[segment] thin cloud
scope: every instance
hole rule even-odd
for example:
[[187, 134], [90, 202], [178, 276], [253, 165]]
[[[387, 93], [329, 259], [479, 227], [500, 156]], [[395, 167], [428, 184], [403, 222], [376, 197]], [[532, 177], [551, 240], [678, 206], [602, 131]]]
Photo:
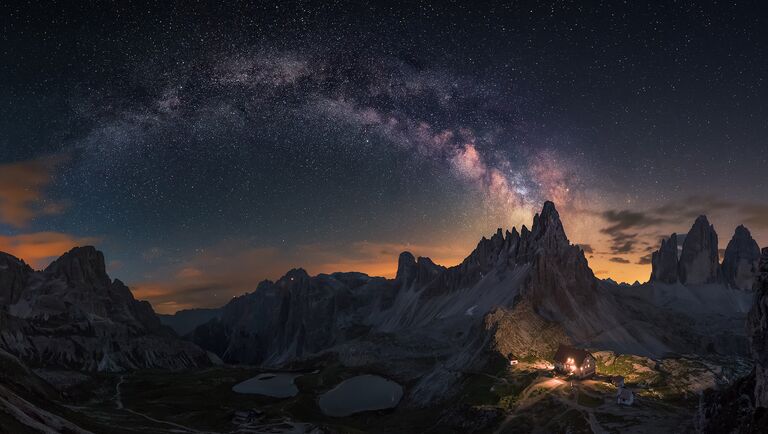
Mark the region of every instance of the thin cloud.
[[609, 210], [602, 213], [603, 219], [610, 224], [599, 231], [611, 237], [611, 252], [615, 254], [626, 254], [635, 252], [635, 247], [638, 242], [638, 230], [647, 227], [657, 225], [666, 221], [659, 217], [646, 213], [627, 210]]
[[99, 238], [85, 237], [79, 237], [68, 234], [56, 232], [38, 232], [36, 233], [24, 234], [12, 236], [0, 236], [0, 251], [5, 252], [24, 260], [34, 268], [39, 269], [43, 269], [53, 260], [74, 247], [99, 243]]
[[612, 225], [604, 229], [605, 233], [610, 233], [625, 230], [646, 227], [658, 224], [664, 222], [664, 219], [642, 212], [636, 212], [628, 210], [608, 210], [603, 213], [603, 218]]
[[39, 159], [0, 165], [0, 222], [19, 228], [27, 227], [31, 221], [40, 216], [61, 213], [66, 206], [62, 203], [52, 201], [45, 197], [44, 190], [52, 180], [52, 174], [56, 167], [67, 158], [60, 156], [53, 156]]
[[646, 255], [639, 258], [637, 264], [640, 265], [647, 265], [652, 263], [652, 257], [651, 253]]
[[711, 196], [691, 196], [683, 200], [672, 204], [665, 205], [652, 210], [655, 214], [660, 215], [664, 214], [673, 216], [676, 220], [683, 221], [693, 219], [702, 214], [706, 215], [721, 212], [731, 213], [740, 217], [742, 222], [746, 225], [755, 228], [759, 228], [763, 229], [768, 228], [768, 204], [764, 203], [741, 201], [736, 201], [721, 199]]

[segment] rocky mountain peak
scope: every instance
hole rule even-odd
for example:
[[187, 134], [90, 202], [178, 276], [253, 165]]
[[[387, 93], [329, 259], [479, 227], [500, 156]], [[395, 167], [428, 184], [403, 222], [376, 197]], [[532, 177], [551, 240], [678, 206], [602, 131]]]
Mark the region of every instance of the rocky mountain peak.
[[507, 238], [506, 236], [507, 241], [510, 246], [516, 246], [520, 239], [520, 234], [517, 230], [517, 229], [513, 227], [511, 232], [507, 231]]
[[579, 246], [570, 244], [557, 211], [553, 203], [548, 201], [544, 204], [541, 214], [536, 214], [530, 234], [524, 227], [521, 235], [520, 246], [517, 253], [518, 258], [531, 263], [531, 275], [524, 293], [536, 308], [538, 312], [551, 319], [556, 318], [563, 321], [577, 321], [582, 314], [579, 309], [585, 306], [592, 306], [596, 300], [597, 280], [589, 267], [583, 251]]
[[309, 283], [310, 277], [308, 273], [304, 269], [300, 268], [293, 268], [281, 278], [277, 282], [278, 287], [292, 287], [303, 286]]
[[9, 255], [0, 254], [0, 322], [4, 323], [0, 331], [0, 348], [34, 364], [60, 368], [94, 371], [116, 371], [151, 367], [177, 369], [195, 366], [208, 366], [211, 362], [206, 353], [192, 344], [180, 340], [168, 329], [164, 328], [148, 302], [135, 300], [129, 288], [119, 280], [111, 281], [106, 272], [104, 255], [93, 247], [73, 248], [42, 271], [34, 271], [20, 260]]
[[678, 264], [678, 273], [679, 281], [684, 284], [699, 284], [714, 283], [720, 281], [720, 271], [718, 249], [718, 238], [713, 226], [709, 222], [706, 216], [702, 215], [696, 219], [693, 226], [686, 236]]
[[736, 229], [732, 238], [729, 242], [726, 248], [722, 265], [722, 275], [725, 283], [734, 288], [746, 290], [752, 289], [752, 286], [757, 273], [760, 257], [760, 249], [758, 245], [751, 235], [750, 231], [741, 224]]
[[270, 280], [266, 279], [261, 281], [257, 284], [257, 286], [256, 291], [265, 290], [274, 286], [274, 282]]
[[421, 257], [421, 256], [417, 258], [417, 265], [423, 267], [432, 268], [436, 267], [440, 267], [431, 260], [431, 258], [427, 257]]
[[28, 267], [24, 261], [10, 254], [4, 252], [0, 252], [0, 270], [4, 270], [12, 266]]
[[396, 276], [396, 281], [401, 284], [406, 284], [404, 283], [410, 282], [415, 275], [416, 265], [416, 260], [413, 254], [407, 251], [403, 251], [399, 256], [398, 260], [398, 264]]
[[[398, 268], [395, 281], [400, 288], [411, 286], [415, 283], [419, 284], [423, 284], [433, 279], [436, 275], [445, 270], [445, 268], [435, 263], [428, 257], [421, 257], [415, 258], [411, 253], [406, 251], [401, 253], [398, 262]], [[481, 243], [492, 243], [491, 240], [485, 239]]]
[[111, 281], [106, 272], [106, 267], [103, 253], [90, 246], [76, 247], [63, 255], [47, 267], [44, 272], [50, 276], [63, 279], [70, 286], [75, 286], [84, 284], [92, 287], [103, 288], [110, 286]]
[[550, 201], [546, 201], [543, 206], [541, 213], [534, 216], [532, 230], [532, 235], [536, 240], [549, 239], [556, 243], [567, 246], [569, 242], [564, 229], [558, 212], [555, 207], [554, 203]]
[[679, 282], [688, 285], [716, 283], [725, 283], [731, 287], [746, 290], [750, 290], [757, 273], [760, 249], [747, 228], [742, 225], [738, 226], [726, 249], [722, 265], [719, 262], [717, 233], [706, 217], [702, 215], [697, 218], [684, 240], [682, 251], [678, 251], [678, 238], [676, 233], [666, 239], [662, 239], [660, 249], [652, 253], [652, 269], [650, 281], [671, 284]]
[[504, 238], [504, 233], [502, 230], [502, 228], [497, 228], [497, 230], [495, 234], [493, 235], [491, 239], [499, 239], [503, 240]]
[[658, 251], [652, 253], [652, 271], [650, 280], [670, 284], [678, 283], [678, 243], [677, 234], [673, 233], [668, 239], [662, 239], [660, 247]]

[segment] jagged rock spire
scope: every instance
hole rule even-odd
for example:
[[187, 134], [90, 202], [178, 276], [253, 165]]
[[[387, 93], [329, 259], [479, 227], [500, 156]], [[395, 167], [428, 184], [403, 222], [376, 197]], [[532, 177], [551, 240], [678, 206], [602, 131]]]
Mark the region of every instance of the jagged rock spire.
[[436, 264], [428, 257], [420, 257], [416, 258], [409, 252], [402, 252], [399, 257], [397, 273], [395, 279], [399, 288], [407, 287], [414, 283], [424, 283], [429, 281], [435, 277], [439, 272], [444, 270], [444, 267]]
[[722, 265], [722, 275], [725, 282], [731, 287], [746, 290], [751, 290], [758, 268], [760, 257], [760, 249], [758, 245], [752, 237], [750, 231], [742, 225], [737, 227], [733, 236], [726, 248]]
[[554, 243], [561, 245], [568, 245], [569, 242], [564, 230], [559, 214], [555, 207], [554, 203], [550, 201], [546, 201], [543, 206], [541, 213], [534, 216], [532, 230], [532, 236], [537, 240], [547, 239]]
[[412, 253], [405, 251], [399, 255], [397, 271], [396, 276], [396, 280], [401, 286], [410, 282], [416, 276], [416, 261], [414, 256]]
[[747, 228], [741, 224], [736, 230], [726, 249], [722, 266], [719, 262], [717, 233], [704, 215], [697, 218], [684, 240], [682, 251], [678, 256], [678, 240], [676, 234], [672, 234], [669, 239], [662, 240], [660, 249], [652, 254], [652, 269], [650, 281], [671, 284], [679, 282], [688, 285], [715, 283], [725, 283], [732, 287], [747, 290], [751, 289], [757, 270], [760, 250]]
[[210, 365], [211, 361], [204, 351], [187, 342], [177, 339], [170, 330], [163, 327], [148, 302], [135, 300], [129, 288], [118, 280], [112, 282], [106, 272], [104, 255], [93, 247], [72, 248], [43, 271], [34, 271], [20, 260], [9, 255], [0, 254], [0, 295], [5, 303], [24, 307], [20, 309], [8, 308], [0, 333], [0, 348], [37, 365], [78, 370], [115, 371], [126, 369], [151, 368], [175, 369]]
[[696, 220], [693, 226], [686, 236], [678, 264], [678, 276], [681, 283], [686, 284], [696, 284], [715, 283], [721, 280], [718, 251], [718, 238], [713, 226], [709, 222], [706, 216], [701, 215]]
[[536, 214], [530, 234], [524, 227], [521, 233], [521, 249], [517, 257], [530, 261], [532, 269], [531, 276], [524, 294], [536, 306], [540, 313], [551, 318], [567, 321], [577, 321], [581, 314], [579, 307], [594, 305], [596, 298], [597, 280], [589, 267], [583, 251], [579, 246], [571, 245], [567, 237], [558, 213], [553, 203], [548, 201], [544, 204], [541, 214]]
[[650, 280], [670, 284], [678, 283], [678, 243], [677, 234], [673, 233], [668, 239], [662, 239], [660, 249], [652, 254], [652, 271]]

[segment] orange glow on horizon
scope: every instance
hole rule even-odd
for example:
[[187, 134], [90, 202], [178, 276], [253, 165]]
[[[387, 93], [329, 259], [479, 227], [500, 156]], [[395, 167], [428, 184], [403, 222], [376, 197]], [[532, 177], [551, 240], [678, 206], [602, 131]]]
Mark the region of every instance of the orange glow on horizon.
[[[253, 291], [262, 279], [276, 280], [292, 268], [304, 267], [310, 275], [325, 273], [352, 271], [393, 279], [396, 275], [398, 255], [403, 251], [432, 258], [436, 264], [448, 267], [459, 264], [474, 249], [474, 243], [447, 245], [412, 245], [391, 243], [359, 242], [343, 247], [316, 244], [297, 247], [291, 254], [268, 248], [252, 248], [227, 244], [207, 250], [199, 256], [168, 270], [163, 270], [131, 284], [136, 299], [148, 299], [159, 313], [172, 313], [183, 308], [223, 306], [234, 296]], [[23, 259], [36, 269], [43, 269], [53, 260], [73, 247], [99, 243], [97, 238], [79, 237], [57, 232], [40, 232], [11, 236], [0, 236], [0, 250]], [[615, 263], [603, 255], [585, 255], [597, 278], [611, 278], [619, 282], [646, 282], [650, 273], [650, 265], [641, 265], [634, 263]]]
[[56, 232], [38, 232], [36, 233], [24, 234], [12, 236], [0, 236], [0, 251], [8, 253], [21, 259], [28, 263], [32, 268], [39, 269], [43, 269], [53, 260], [75, 247], [79, 246], [96, 244], [99, 240], [98, 238], [86, 237], [78, 237], [68, 234]]

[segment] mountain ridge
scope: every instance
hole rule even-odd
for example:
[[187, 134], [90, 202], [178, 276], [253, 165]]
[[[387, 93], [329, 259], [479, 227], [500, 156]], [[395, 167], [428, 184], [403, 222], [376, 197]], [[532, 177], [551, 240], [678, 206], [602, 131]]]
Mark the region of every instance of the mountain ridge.
[[4, 267], [0, 268], [0, 283], [10, 283], [0, 286], [0, 347], [23, 360], [32, 367], [63, 368], [90, 371], [119, 371], [130, 369], [153, 367], [175, 369], [194, 366], [209, 366], [212, 362], [206, 352], [187, 342], [181, 340], [169, 329], [163, 326], [149, 303], [135, 299], [129, 288], [118, 279], [112, 280], [107, 273], [103, 254], [91, 246], [73, 248], [54, 261], [42, 271], [34, 271], [22, 261], [7, 254], [0, 255]]

